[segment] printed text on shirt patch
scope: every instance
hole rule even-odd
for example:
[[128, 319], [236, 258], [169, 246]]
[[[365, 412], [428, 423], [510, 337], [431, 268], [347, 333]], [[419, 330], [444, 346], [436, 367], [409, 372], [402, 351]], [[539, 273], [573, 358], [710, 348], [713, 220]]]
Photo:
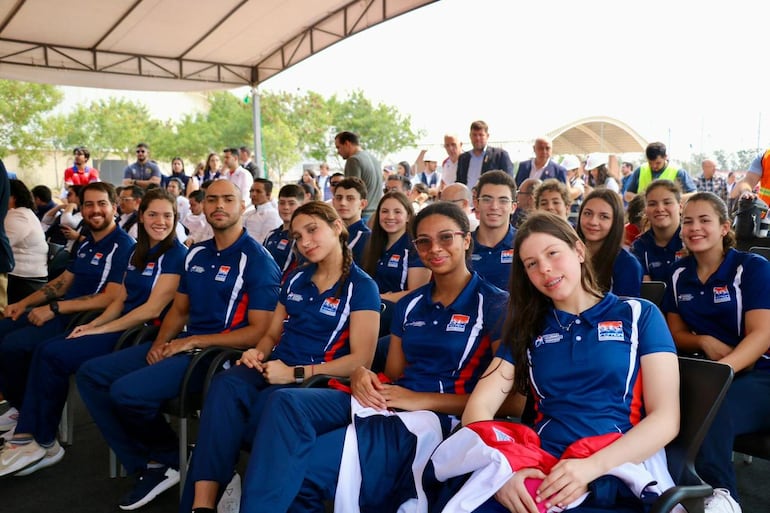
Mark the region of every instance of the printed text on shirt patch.
[[731, 301], [729, 290], [727, 286], [723, 286], [721, 287], [714, 287], [713, 290], [714, 299], [714, 303], [723, 303]]
[[215, 281], [223, 282], [226, 281], [228, 274], [230, 270], [230, 266], [226, 266], [222, 265], [223, 266], [220, 266], [218, 271], [215, 277]]
[[560, 343], [563, 339], [563, 335], [560, 333], [546, 333], [548, 334], [538, 336], [535, 340], [534, 345], [537, 348], [545, 344]]
[[99, 265], [99, 263], [102, 257], [103, 257], [103, 253], [95, 253], [90, 263], [92, 264], [90, 265]]
[[396, 254], [390, 256], [390, 258], [387, 265], [389, 268], [397, 268], [399, 265], [400, 259], [400, 255]]
[[153, 274], [154, 269], [155, 265], [155, 262], [148, 262], [143, 272], [142, 273], [143, 276], [152, 276]]
[[446, 331], [457, 332], [464, 332], [467, 324], [470, 320], [469, 316], [461, 314], [453, 314], [447, 326]]
[[503, 264], [511, 264], [513, 260], [513, 249], [506, 249], [508, 250], [504, 250], [501, 252], [501, 256], [500, 263]]
[[337, 310], [341, 300], [334, 298], [326, 298], [321, 306], [320, 311], [322, 313], [329, 316], [336, 316]]
[[598, 323], [598, 341], [623, 341], [624, 339], [623, 326], [622, 321], [604, 321]]

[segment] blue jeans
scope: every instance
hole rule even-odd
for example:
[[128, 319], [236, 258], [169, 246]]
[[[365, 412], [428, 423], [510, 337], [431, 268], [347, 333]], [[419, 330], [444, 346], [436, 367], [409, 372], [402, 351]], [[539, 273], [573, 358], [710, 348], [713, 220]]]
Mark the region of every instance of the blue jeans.
[[[192, 357], [189, 353], [180, 353], [151, 365], [147, 363], [146, 356], [151, 346], [151, 341], [142, 344], [90, 360], [82, 365], [76, 376], [77, 385], [83, 400], [105, 439], [128, 472], [135, 473], [145, 468], [151, 460], [177, 469], [179, 465], [178, 438], [161, 413], [163, 404], [179, 395], [182, 381]], [[202, 387], [202, 377], [191, 380]]]

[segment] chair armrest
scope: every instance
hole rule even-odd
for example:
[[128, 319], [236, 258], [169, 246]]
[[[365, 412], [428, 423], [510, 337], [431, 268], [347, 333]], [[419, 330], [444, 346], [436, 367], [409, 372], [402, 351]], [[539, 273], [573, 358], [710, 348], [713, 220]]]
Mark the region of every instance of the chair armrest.
[[215, 346], [221, 351], [216, 355], [209, 366], [204, 382], [202, 398], [204, 401], [207, 394], [214, 375], [224, 370], [224, 366], [225, 362], [230, 362], [231, 364], [238, 360], [244, 352], [244, 350], [228, 347], [221, 347]]
[[327, 388], [330, 380], [334, 379], [347, 386], [351, 385], [350, 384], [350, 377], [342, 377], [334, 376], [326, 374], [316, 374], [307, 379], [301, 384], [301, 388]]
[[702, 485], [680, 486], [675, 486], [665, 491], [655, 502], [649, 513], [668, 513], [678, 504], [682, 504], [689, 513], [703, 513], [704, 509], [704, 499], [710, 496], [713, 492], [713, 488], [708, 485], [704, 484]]

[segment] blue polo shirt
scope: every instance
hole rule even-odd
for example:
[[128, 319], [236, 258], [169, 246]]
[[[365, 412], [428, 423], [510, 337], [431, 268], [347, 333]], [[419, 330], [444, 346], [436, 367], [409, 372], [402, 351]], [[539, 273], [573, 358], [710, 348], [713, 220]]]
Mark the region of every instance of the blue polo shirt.
[[89, 230], [85, 240], [78, 248], [75, 257], [67, 266], [67, 270], [75, 276], [71, 286], [62, 298], [66, 300], [102, 292], [108, 282], [122, 284], [129, 257], [135, 245], [135, 240], [119, 227], [115, 226], [113, 230], [98, 242], [94, 241]]
[[643, 270], [641, 264], [630, 252], [623, 248], [621, 248], [614, 262], [612, 276], [612, 285], [611, 290], [615, 295], [622, 296], [639, 297], [641, 290], [641, 283], [643, 279]]
[[143, 269], [138, 269], [130, 263], [133, 253], [129, 261], [123, 282], [127, 293], [122, 313], [124, 315], [143, 304], [147, 301], [159, 277], [164, 274], [170, 274], [181, 275], [184, 270], [184, 261], [188, 249], [175, 238], [172, 246], [158, 257], [159, 244], [149, 250], [148, 260]]
[[347, 227], [348, 233], [348, 246], [353, 254], [354, 261], [359, 265], [361, 265], [366, 244], [371, 234], [370, 228], [365, 224], [363, 220], [359, 220], [358, 222], [354, 223]]
[[500, 339], [508, 293], [487, 282], [474, 272], [469, 282], [457, 298], [448, 306], [432, 301], [435, 283], [431, 282], [404, 296], [396, 305], [391, 326], [392, 334], [401, 338], [402, 347], [407, 364], [403, 375], [395, 383], [413, 391], [464, 394], [470, 393], [481, 375], [485, 372], [492, 357], [491, 344]]
[[376, 284], [369, 276], [356, 265], [352, 263], [349, 275], [341, 288], [340, 297], [334, 297], [340, 287], [338, 282], [325, 291], [319, 291], [311, 279], [317, 269], [317, 264], [311, 264], [298, 269], [287, 278], [281, 289], [279, 300], [289, 314], [285, 321], [280, 341], [273, 351], [271, 359], [279, 359], [287, 365], [291, 366], [323, 363], [350, 354], [350, 316], [352, 312], [369, 310], [380, 312], [380, 299]]
[[389, 292], [399, 292], [407, 289], [408, 270], [411, 268], [425, 268], [423, 264], [411, 242], [411, 237], [405, 232], [378, 260], [376, 272], [374, 278], [381, 294]]
[[[745, 336], [745, 312], [757, 309], [770, 309], [770, 262], [757, 255], [730, 249], [717, 270], [703, 284], [697, 276], [697, 263], [693, 255], [684, 258], [675, 265], [667, 288], [662, 311], [678, 314], [689, 328], [696, 334], [709, 335], [732, 347], [736, 347]], [[757, 363], [757, 368], [770, 369], [770, 354], [766, 353]]]
[[[674, 342], [662, 314], [655, 305], [643, 299], [633, 298], [621, 299], [610, 292], [597, 304], [577, 316], [552, 308], [546, 313], [543, 331], [531, 344], [528, 350], [528, 357], [537, 413], [535, 427], [540, 436], [543, 449], [558, 457], [562, 454], [568, 445], [581, 438], [618, 432], [626, 433], [644, 417], [640, 358], [648, 354], [663, 352], [676, 353]], [[508, 346], [501, 346], [498, 356], [514, 363]]]
[[477, 238], [478, 229], [472, 233], [473, 241], [472, 268], [475, 271], [483, 278], [497, 287], [503, 290], [508, 290], [510, 276], [513, 260], [513, 244], [516, 231], [513, 227], [509, 227], [508, 233], [495, 247], [491, 248], [478, 243]]
[[148, 180], [153, 177], [161, 177], [161, 172], [159, 167], [155, 163], [148, 161], [142, 165], [138, 161], [129, 165], [125, 168], [123, 177], [124, 179], [143, 180]]
[[643, 274], [650, 276], [651, 279], [657, 281], [667, 281], [671, 274], [673, 264], [685, 254], [680, 234], [680, 229], [679, 227], [673, 236], [666, 246], [661, 247], [656, 244], [652, 228], [646, 231], [640, 237], [635, 240], [631, 246], [631, 251], [638, 260], [642, 266]]
[[191, 246], [185, 261], [185, 272], [181, 277], [178, 292], [190, 296], [190, 309], [187, 333], [192, 335], [219, 333], [237, 330], [248, 325], [248, 310], [274, 311], [277, 302], [280, 283], [280, 272], [274, 260], [261, 244], [255, 241], [244, 229], [240, 237], [230, 246], [218, 251], [214, 238]]
[[288, 230], [284, 230], [282, 225], [269, 233], [264, 242], [264, 246], [273, 257], [281, 272], [283, 277], [286, 277], [288, 273], [297, 267], [303, 260], [296, 250], [294, 250], [295, 245], [295, 241]]

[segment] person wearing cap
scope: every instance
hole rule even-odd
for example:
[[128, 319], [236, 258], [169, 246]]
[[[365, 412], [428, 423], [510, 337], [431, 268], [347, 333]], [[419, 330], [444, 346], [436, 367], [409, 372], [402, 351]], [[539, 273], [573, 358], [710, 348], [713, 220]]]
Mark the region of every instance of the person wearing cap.
[[629, 181], [624, 197], [627, 202], [632, 200], [635, 195], [644, 193], [648, 185], [655, 180], [662, 179], [678, 182], [681, 189], [684, 193], [682, 200], [686, 200], [692, 193], [696, 192], [696, 187], [692, 179], [686, 171], [669, 163], [665, 144], [661, 142], [654, 142], [647, 145], [645, 152], [647, 163], [634, 170]]
[[428, 188], [430, 197], [435, 199], [438, 195], [439, 189], [441, 182], [441, 173], [437, 171], [438, 164], [438, 160], [434, 153], [430, 151], [426, 151], [422, 153], [422, 159], [424, 163], [424, 170], [417, 175], [418, 182], [425, 184]]
[[569, 220], [573, 225], [576, 223], [579, 209], [582, 202], [585, 191], [585, 184], [582, 177], [581, 166], [581, 161], [575, 155], [567, 154], [562, 159], [561, 164], [567, 171], [567, 184], [572, 202], [570, 207]]
[[518, 188], [528, 178], [533, 178], [543, 181], [553, 177], [563, 183], [567, 183], [567, 170], [561, 165], [552, 160], [551, 156], [552, 152], [552, 141], [546, 137], [542, 136], [535, 139], [533, 146], [534, 158], [519, 163], [519, 167], [515, 179]]
[[589, 185], [594, 188], [606, 188], [620, 194], [620, 188], [618, 182], [610, 175], [608, 170], [609, 156], [605, 153], [592, 153], [587, 156], [585, 166], [585, 170], [589, 175]]

